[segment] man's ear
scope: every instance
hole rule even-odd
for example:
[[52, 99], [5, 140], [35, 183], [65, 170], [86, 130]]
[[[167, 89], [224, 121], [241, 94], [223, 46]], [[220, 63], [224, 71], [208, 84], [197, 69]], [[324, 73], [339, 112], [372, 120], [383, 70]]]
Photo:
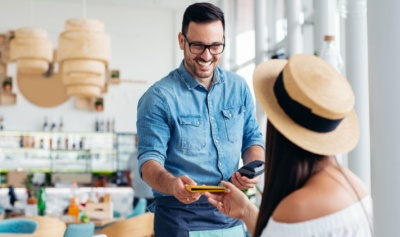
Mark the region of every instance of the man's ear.
[[185, 50], [184, 49], [185, 40], [182, 33], [180, 31], [178, 35], [178, 39], [179, 45], [181, 50]]

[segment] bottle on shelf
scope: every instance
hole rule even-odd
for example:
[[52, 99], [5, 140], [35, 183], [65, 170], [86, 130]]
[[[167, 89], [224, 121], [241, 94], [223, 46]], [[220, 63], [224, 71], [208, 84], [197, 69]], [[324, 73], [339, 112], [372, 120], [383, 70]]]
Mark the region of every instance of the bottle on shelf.
[[49, 142], [49, 149], [53, 149], [53, 140], [51, 136], [50, 135]]
[[39, 148], [43, 149], [44, 147], [44, 139], [42, 138], [40, 138]]
[[111, 123], [110, 119], [107, 119], [106, 122], [106, 129], [104, 129], [108, 132], [111, 132]]
[[79, 141], [79, 149], [81, 149], [81, 151], [84, 147], [84, 139], [82, 136]]
[[56, 122], [54, 118], [53, 117], [50, 130], [51, 132], [55, 132], [56, 130], [56, 126], [57, 128], [56, 123]]
[[100, 128], [100, 123], [98, 118], [96, 118], [95, 125], [95, 131], [98, 132], [99, 132]]
[[115, 118], [112, 118], [110, 128], [111, 126], [110, 130], [111, 132], [115, 132]]
[[24, 147], [24, 139], [23, 135], [21, 135], [19, 140], [19, 144], [20, 148]]
[[48, 131], [49, 130], [49, 126], [47, 118], [48, 117], [44, 117], [43, 128], [42, 126], [42, 131]]
[[37, 206], [38, 208], [38, 213], [40, 216], [44, 216], [46, 211], [46, 202], [45, 189], [42, 185], [39, 190]]
[[65, 139], [65, 149], [68, 150], [69, 148], [69, 139], [67, 136]]
[[340, 72], [341, 72], [343, 65], [343, 60], [341, 56], [340, 52], [336, 44], [335, 37], [336, 36], [330, 35], [325, 35], [324, 40], [321, 51], [320, 56], [323, 59], [333, 66], [334, 68]]
[[59, 130], [58, 128], [59, 132], [63, 132], [64, 130], [63, 117], [60, 117]]
[[62, 137], [58, 137], [57, 140], [57, 149], [60, 149], [58, 150], [62, 149], [61, 138]]
[[3, 115], [0, 115], [0, 130], [4, 130], [4, 126], [3, 125], [4, 119]]

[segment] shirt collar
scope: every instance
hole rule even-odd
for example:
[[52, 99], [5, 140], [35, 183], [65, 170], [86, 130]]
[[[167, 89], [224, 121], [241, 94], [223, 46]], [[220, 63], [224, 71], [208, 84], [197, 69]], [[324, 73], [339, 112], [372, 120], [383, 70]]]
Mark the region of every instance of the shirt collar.
[[[192, 89], [201, 84], [187, 71], [187, 70], [184, 65], [184, 61], [182, 61], [178, 69], [178, 71], [181, 76], [181, 78], [188, 88], [188, 89]], [[214, 71], [213, 75], [213, 79], [212, 83], [213, 85], [215, 84], [222, 83], [224, 82], [224, 78], [221, 76], [219, 75], [222, 75], [221, 70], [218, 66]]]

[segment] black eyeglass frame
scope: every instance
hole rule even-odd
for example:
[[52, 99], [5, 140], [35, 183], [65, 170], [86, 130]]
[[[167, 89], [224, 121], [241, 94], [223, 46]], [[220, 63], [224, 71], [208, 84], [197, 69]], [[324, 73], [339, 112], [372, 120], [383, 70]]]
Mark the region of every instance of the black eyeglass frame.
[[[208, 49], [211, 55], [218, 55], [223, 53], [225, 47], [225, 43], [219, 43], [210, 44], [208, 45], [196, 42], [192, 42], [188, 41], [188, 40], [184, 34], [182, 33], [184, 40], [188, 43], [189, 49], [191, 53], [199, 55], [203, 54], [206, 49]], [[203, 51], [200, 53], [193, 53], [191, 49], [191, 47], [193, 44], [197, 44], [199, 47], [200, 45], [204, 47]], [[210, 48], [213, 46], [221, 46], [221, 45], [223, 46], [222, 51], [219, 53], [215, 53], [217, 54], [212, 53]], [[225, 42], [225, 36], [223, 36], [223, 41]]]

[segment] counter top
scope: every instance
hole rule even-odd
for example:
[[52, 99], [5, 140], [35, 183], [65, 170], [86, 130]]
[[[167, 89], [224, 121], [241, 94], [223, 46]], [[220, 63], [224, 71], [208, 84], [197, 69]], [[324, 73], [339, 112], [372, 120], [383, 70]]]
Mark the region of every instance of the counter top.
[[[113, 205], [113, 210], [118, 211], [122, 217], [129, 215], [132, 211], [132, 205], [134, 192], [132, 188], [128, 187], [81, 187], [74, 191], [69, 188], [58, 188], [50, 187], [45, 189], [46, 197], [46, 213], [49, 215], [58, 217], [62, 215], [64, 210], [68, 207], [72, 192], [83, 200], [90, 198], [96, 202], [102, 196], [106, 194], [110, 194]], [[15, 192], [19, 202], [12, 208], [9, 202], [8, 188], [0, 188], [0, 205], [7, 209], [20, 209], [24, 209], [27, 197], [25, 188], [15, 188]]]

